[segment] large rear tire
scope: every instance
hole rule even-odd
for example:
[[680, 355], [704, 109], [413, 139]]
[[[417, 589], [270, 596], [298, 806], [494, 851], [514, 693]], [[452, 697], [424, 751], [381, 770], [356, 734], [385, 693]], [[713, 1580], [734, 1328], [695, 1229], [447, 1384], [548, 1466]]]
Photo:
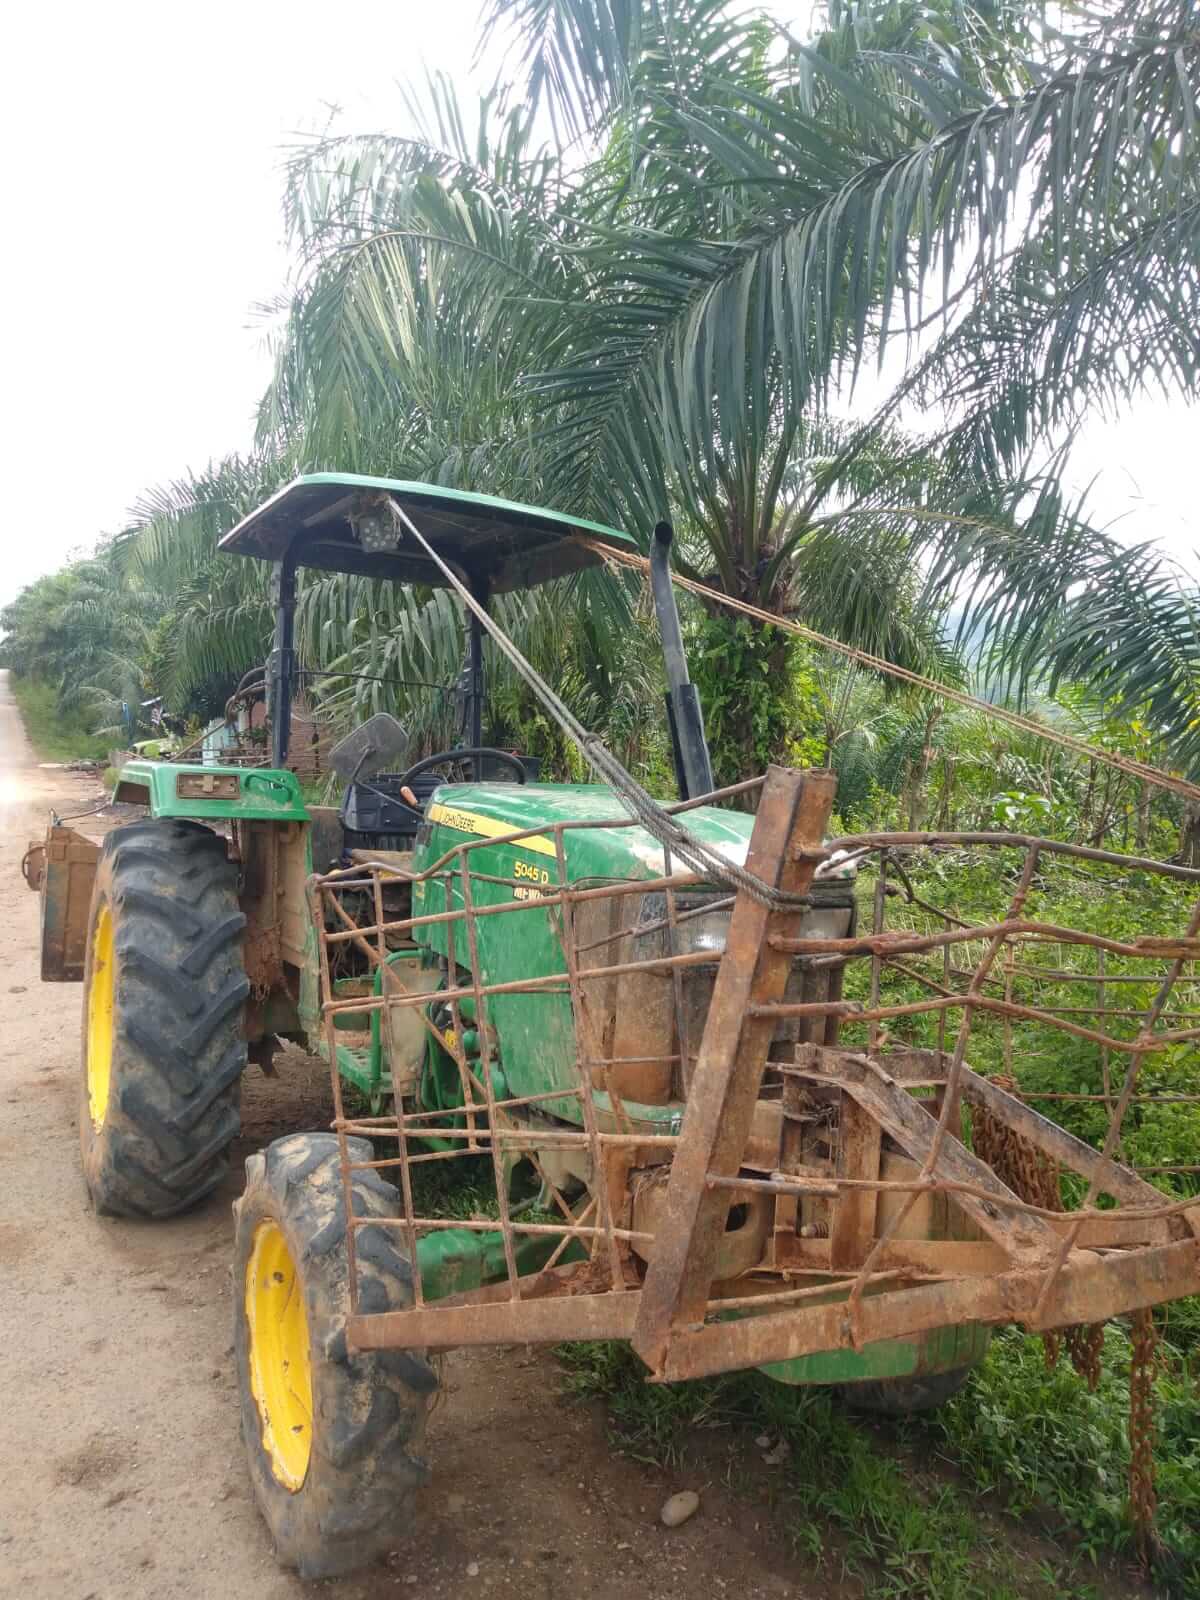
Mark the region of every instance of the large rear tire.
[[[429, 1474], [419, 1453], [437, 1374], [420, 1355], [402, 1350], [353, 1355], [347, 1349], [344, 1324], [350, 1309], [345, 1212], [335, 1135], [311, 1134], [286, 1137], [246, 1160], [246, 1192], [235, 1205], [234, 1334], [243, 1434], [255, 1497], [273, 1538], [279, 1562], [307, 1579], [338, 1576], [391, 1551], [412, 1532], [412, 1492]], [[411, 1268], [396, 1247], [394, 1229], [366, 1226], [355, 1233], [361, 1311], [403, 1310], [412, 1305]], [[352, 1183], [355, 1216], [396, 1218], [400, 1213], [397, 1191], [372, 1172], [357, 1172]], [[356, 1159], [371, 1159], [371, 1147], [364, 1139], [347, 1141]]]
[[160, 1219], [190, 1207], [216, 1187], [227, 1174], [227, 1148], [239, 1131], [239, 1082], [247, 1060], [242, 1013], [249, 987], [243, 968], [241, 941], [245, 920], [238, 906], [236, 869], [221, 838], [199, 824], [178, 820], [143, 820], [116, 829], [105, 839], [93, 888], [84, 978], [80, 1132], [83, 1172], [99, 1212]]

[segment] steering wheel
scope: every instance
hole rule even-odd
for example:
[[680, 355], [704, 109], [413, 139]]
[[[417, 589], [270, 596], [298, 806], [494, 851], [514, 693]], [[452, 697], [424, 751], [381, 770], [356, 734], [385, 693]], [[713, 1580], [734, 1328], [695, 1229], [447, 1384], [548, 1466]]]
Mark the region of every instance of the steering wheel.
[[527, 780], [525, 768], [520, 758], [506, 751], [493, 747], [463, 747], [443, 752], [436, 752], [411, 766], [400, 778], [399, 785], [401, 789], [410, 785], [417, 776], [429, 769], [458, 762], [470, 761], [477, 774], [481, 758], [489, 757], [499, 761], [512, 770], [516, 783], [524, 784]]

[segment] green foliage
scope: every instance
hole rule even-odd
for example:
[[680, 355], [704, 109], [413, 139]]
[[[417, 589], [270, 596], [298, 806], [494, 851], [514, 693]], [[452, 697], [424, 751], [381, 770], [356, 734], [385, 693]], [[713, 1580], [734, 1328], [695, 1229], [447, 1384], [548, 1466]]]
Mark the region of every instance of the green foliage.
[[92, 732], [105, 728], [110, 743], [122, 742], [126, 735], [123, 705], [138, 727], [138, 703], [146, 697], [142, 664], [155, 621], [162, 608], [162, 596], [147, 585], [126, 583], [114, 544], [104, 543], [94, 556], [34, 582], [0, 614], [0, 626], [7, 630], [1, 657], [7, 665], [54, 688], [60, 712], [69, 723], [89, 724]]
[[707, 615], [692, 630], [687, 644], [691, 674], [700, 696], [717, 787], [763, 771], [770, 761], [797, 766], [819, 765], [823, 748], [817, 731], [818, 711], [806, 647], [793, 635], [740, 618]]
[[[1093, 1561], [1102, 1561], [1110, 1550], [1129, 1551], [1132, 1537], [1127, 1505], [1129, 1378], [1130, 1341], [1123, 1327], [1106, 1327], [1101, 1380], [1093, 1395], [1064, 1360], [1048, 1371], [1041, 1341], [1011, 1329], [996, 1336], [987, 1362], [973, 1375], [966, 1389], [930, 1418], [911, 1424], [914, 1435], [943, 1453], [981, 1489], [998, 1492], [1007, 1509], [1015, 1514], [1037, 1511], [1055, 1517]], [[1182, 1598], [1200, 1589], [1200, 1384], [1169, 1352], [1156, 1377], [1158, 1530], [1164, 1549], [1158, 1566], [1169, 1592]]]
[[12, 672], [9, 681], [27, 736], [37, 755], [46, 761], [68, 761], [80, 759], [104, 760], [114, 741], [95, 734], [88, 719], [79, 711], [65, 715], [60, 708], [57, 692], [49, 685], [27, 675]]

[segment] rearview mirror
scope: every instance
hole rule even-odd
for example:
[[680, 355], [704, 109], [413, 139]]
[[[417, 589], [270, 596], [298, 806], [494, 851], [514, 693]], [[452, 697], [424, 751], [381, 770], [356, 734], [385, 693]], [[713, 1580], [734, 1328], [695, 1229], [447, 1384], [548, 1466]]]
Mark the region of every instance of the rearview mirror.
[[337, 743], [329, 753], [329, 764], [338, 776], [349, 782], [359, 778], [369, 778], [380, 772], [402, 752], [408, 743], [408, 732], [400, 721], [388, 713], [377, 713]]

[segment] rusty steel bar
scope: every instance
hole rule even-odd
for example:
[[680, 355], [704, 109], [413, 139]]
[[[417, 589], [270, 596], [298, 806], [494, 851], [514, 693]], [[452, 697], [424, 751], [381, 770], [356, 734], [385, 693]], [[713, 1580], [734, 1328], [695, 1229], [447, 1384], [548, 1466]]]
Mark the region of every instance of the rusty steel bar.
[[[563, 1294], [542, 1298], [456, 1304], [351, 1317], [347, 1322], [347, 1342], [355, 1351], [421, 1347], [439, 1349], [494, 1343], [537, 1343], [584, 1339], [629, 1339], [634, 1331], [644, 1290], [619, 1294]], [[671, 1345], [661, 1376], [667, 1381], [710, 1375], [847, 1346], [846, 1303], [840, 1300], [704, 1326]], [[1048, 1313], [1047, 1327], [1097, 1321], [1143, 1306], [1181, 1297], [1200, 1289], [1200, 1270], [1191, 1241], [1159, 1249], [1071, 1263], [1065, 1270]], [[943, 1279], [866, 1298], [861, 1314], [865, 1342], [902, 1336], [955, 1323], [1028, 1320], [1033, 1286], [1027, 1273], [983, 1277]], [[719, 1313], [721, 1302], [709, 1303]]]
[[[1017, 978], [1057, 984], [1086, 984], [1093, 987], [1096, 983], [1096, 974], [1069, 969], [1031, 966], [1016, 964], [1013, 969]], [[1131, 983], [1141, 985], [1153, 985], [1160, 980], [1162, 974], [1106, 973], [1105, 984]], [[950, 976], [970, 979], [973, 969], [950, 966]], [[1200, 983], [1200, 977], [1189, 977], [1185, 975], [1178, 980], [1176, 986]], [[1039, 941], [1028, 941], [1030, 947], [1037, 948], [1043, 943]], [[1139, 957], [1139, 959], [1161, 959], [1156, 955]], [[988, 979], [991, 983], [998, 984], [1000, 980]], [[956, 925], [965, 928], [967, 924], [960, 923]], [[1095, 1008], [1086, 1008], [1093, 1013]]]
[[[408, 1146], [402, 1097], [393, 1094], [393, 1104], [396, 1115], [396, 1136], [400, 1158], [401, 1194], [405, 1217], [409, 1219], [409, 1261], [418, 1263], [414, 1274], [414, 1287], [419, 1267], [416, 1230], [412, 1220], [415, 1212], [408, 1158]], [[382, 991], [386, 991], [393, 978], [392, 970], [387, 961], [386, 937], [382, 931], [384, 916], [382, 880], [378, 871], [372, 874], [373, 888], [373, 902], [378, 933], [377, 961]], [[414, 1288], [414, 1304], [421, 1305], [424, 1296]], [[386, 1010], [380, 1020], [381, 1029], [385, 1021], [390, 1022]]]
[[[1124, 1121], [1144, 1056], [1154, 1050], [1152, 1031], [1169, 998], [1175, 980], [1182, 970], [1182, 960], [1175, 959], [1146, 1013], [1138, 1038], [1140, 1046], [1129, 1051], [1130, 1058], [1114, 1112], [1111, 1116], [1100, 1154], [1109, 1161], [1119, 1143]], [[1057, 1281], [1063, 1271], [1068, 1253], [1074, 1245], [1078, 1230], [1074, 1228], [1064, 1239], [1041, 1288], [1034, 1311], [1034, 1321], [1045, 1321]], [[1193, 908], [1187, 927], [1187, 937], [1194, 939], [1200, 928], [1200, 898]], [[1092, 1175], [1083, 1202], [1084, 1207], [1092, 1205], [1099, 1190], [1099, 1179]], [[1196, 1238], [1200, 1241], [1200, 1217], [1184, 1217]]]
[[[1021, 1094], [1024, 1099], [1063, 1102], [1102, 1102], [1111, 1104], [1112, 1099], [1111, 1092], [1095, 1094], [1039, 1091], [1022, 1087]], [[1200, 1103], [1200, 1094], [1151, 1093], [1135, 1094], [1130, 1097], [1130, 1104], [1148, 1104], [1152, 1105]]]
[[[711, 1375], [849, 1346], [846, 1302], [809, 1307], [802, 1315], [783, 1312], [705, 1326], [671, 1346], [659, 1377], [666, 1382]], [[1200, 1264], [1192, 1241], [1124, 1255], [1098, 1257], [1067, 1266], [1040, 1328], [1101, 1321], [1130, 1310], [1195, 1293], [1200, 1287]], [[1029, 1322], [1037, 1284], [1026, 1271], [993, 1276], [963, 1278], [865, 1297], [859, 1312], [859, 1333], [863, 1344], [961, 1323]]]
[[[582, 1226], [572, 1223], [526, 1223], [509, 1221], [506, 1225], [510, 1235], [523, 1234], [532, 1236], [561, 1235], [583, 1238], [605, 1238], [607, 1230], [600, 1226]], [[471, 1220], [419, 1216], [416, 1220], [421, 1230], [436, 1231], [465, 1230], [479, 1232], [497, 1232], [499, 1219]], [[387, 1228], [406, 1227], [406, 1218], [358, 1217], [350, 1218], [350, 1226], [355, 1229], [371, 1226]], [[614, 1228], [613, 1233], [617, 1239], [647, 1243], [653, 1242], [655, 1236], [634, 1230]]]
[[[584, 1130], [546, 1129], [523, 1126], [506, 1127], [502, 1124], [496, 1128], [480, 1130], [477, 1135], [480, 1141], [495, 1140], [517, 1144], [530, 1144], [538, 1147], [571, 1149], [588, 1147], [588, 1136]], [[643, 1133], [636, 1130], [622, 1133], [598, 1132], [596, 1136], [601, 1145], [635, 1147], [675, 1147], [682, 1136]], [[375, 1125], [371, 1130], [351, 1117], [341, 1124], [349, 1133], [360, 1132], [365, 1137], [386, 1135], [387, 1130]], [[466, 1129], [436, 1127], [424, 1129], [426, 1134], [433, 1134], [442, 1139], [469, 1139], [473, 1135]], [[384, 1158], [381, 1162], [363, 1163], [364, 1166], [386, 1164], [394, 1158]], [[461, 1115], [461, 1109], [444, 1112], [447, 1117]]]
[[1145, 1185], [1159, 1202], [1153, 1206], [1127, 1206], [1118, 1211], [1094, 1209], [1068, 1212], [1054, 1210], [1021, 1200], [1016, 1195], [998, 1196], [994, 1189], [947, 1179], [907, 1180], [855, 1179], [838, 1176], [809, 1180], [800, 1175], [789, 1175], [768, 1179], [735, 1179], [719, 1186], [736, 1189], [744, 1186], [781, 1194], [823, 1195], [825, 1185], [841, 1189], [869, 1189], [881, 1192], [967, 1195], [1020, 1214], [1045, 1219], [1060, 1233], [1076, 1220], [1101, 1223], [1105, 1226], [1097, 1231], [1097, 1238], [1112, 1228], [1112, 1242], [1119, 1244], [1137, 1242], [1141, 1235], [1131, 1225], [1151, 1224], [1183, 1216], [1190, 1211], [1200, 1212], [1200, 1196], [1171, 1201], [1163, 1192]]
[[[475, 1009], [475, 1021], [480, 1051], [479, 1057], [489, 1129], [496, 1130], [495, 1094], [492, 1078], [492, 1054], [491, 1031], [488, 1024], [486, 998], [482, 990], [481, 967], [471, 885], [471, 877], [464, 850], [460, 847], [458, 858], [460, 890], [466, 915], [465, 924]], [[503, 1249], [512, 1300], [519, 1298], [518, 1277], [508, 1196], [508, 1179], [500, 1142], [491, 1139], [488, 1145], [491, 1153]], [[456, 1036], [461, 1038], [461, 1023], [456, 1028]]]
[[435, 1307], [350, 1317], [346, 1322], [347, 1343], [356, 1351], [408, 1348], [444, 1349], [475, 1345], [557, 1343], [567, 1340], [627, 1340], [634, 1328], [640, 1297], [638, 1290], [625, 1293], [586, 1294], [475, 1305]]
[[[1107, 986], [1105, 982], [1106, 966], [1106, 951], [1097, 951], [1097, 971], [1098, 975], [1096, 989], [1098, 1013], [1098, 1024], [1102, 1032], [1108, 1030], [1110, 1013], [1107, 1008]], [[1112, 1099], [1110, 1064], [1110, 1053], [1107, 1046], [1100, 1046], [1101, 1074], [1106, 1106], [1110, 1120], [1115, 1110], [1115, 1105]], [[1115, 1154], [1121, 1154], [1121, 1148], [1118, 1144]]]
[[[921, 1177], [931, 1178], [943, 1151], [946, 1164], [966, 1165], [964, 1176], [980, 1181], [977, 1170], [994, 1177], [986, 1166], [962, 1147], [950, 1131], [950, 1124], [960, 1120], [961, 1088], [967, 1043], [972, 1023], [972, 1002], [982, 994], [983, 984], [1006, 943], [1004, 934], [992, 936], [967, 990], [965, 1007], [948, 1067], [941, 1107], [927, 1146], [924, 1142], [929, 1119], [922, 1124], [913, 1120], [925, 1115], [901, 1089], [883, 1101], [880, 1083], [845, 1086], [864, 1105], [863, 1093], [875, 1095], [874, 1113], [893, 1136], [902, 1131], [910, 1154], [921, 1161]], [[859, 1322], [863, 1297], [869, 1275], [886, 1249], [896, 1238], [918, 1198], [914, 1192], [881, 1229], [867, 1253], [849, 1296], [848, 1309], [856, 1348], [861, 1346]], [[1024, 1236], [1010, 1225], [998, 1237], [986, 1206], [974, 1208], [974, 1221], [1003, 1245], [1008, 1238], [1021, 1249], [1046, 1248], [1042, 1230], [1030, 1225]], [[1020, 918], [1040, 857], [1036, 841], [1028, 846], [1020, 879], [1010, 901], [1007, 920]], [[895, 1121], [889, 1126], [880, 1113], [888, 1112]], [[996, 1179], [999, 1188], [1008, 1189]]]
[[[650, 970], [668, 970], [675, 966], [714, 966], [719, 958], [712, 951], [685, 952], [679, 956], [650, 958], [642, 962], [627, 962], [600, 968], [583, 969], [577, 973], [580, 981], [591, 981]], [[485, 996], [504, 993], [570, 992], [568, 974], [546, 974], [540, 977], [497, 984], [481, 985], [481, 991]], [[368, 999], [332, 1000], [325, 1003], [323, 1009], [336, 1008], [343, 1015], [380, 1009], [384, 1002], [382, 997], [374, 996]], [[474, 997], [475, 989], [471, 986], [437, 992], [439, 1000]], [[398, 996], [390, 1003], [402, 1005], [428, 1003], [429, 994]], [[553, 987], [568, 982], [567, 990]]]
[[[564, 1236], [555, 1247], [541, 1271], [543, 1274], [553, 1270], [570, 1243], [570, 1236]], [[574, 1219], [577, 1225], [585, 1225], [596, 1209], [595, 1199], [590, 1197], [587, 1203]]]
[[[614, 933], [603, 935], [577, 947], [580, 954], [632, 935], [647, 935], [669, 926], [669, 918], [662, 918], [655, 922], [642, 925], [630, 924]], [[735, 896], [724, 896], [719, 899], [677, 912], [675, 921], [682, 922], [731, 908]], [[669, 888], [665, 893], [673, 899], [674, 890]], [[664, 856], [669, 855], [664, 846]]]
[[[461, 1043], [464, 1031], [462, 1024], [461, 1003], [463, 996], [459, 995], [450, 1001], [454, 1046], [451, 1053], [456, 1063], [467, 1109], [467, 1127], [471, 1136], [467, 1148], [469, 1152], [479, 1151], [475, 1090], [479, 1090], [486, 1103], [488, 1091], [484, 1081], [477, 1078], [470, 1066]], [[447, 990], [459, 989], [457, 949], [459, 924], [451, 923], [447, 930]], [[464, 917], [461, 926], [468, 934], [468, 957], [470, 961], [473, 981], [477, 978], [471, 931], [474, 925], [464, 897]], [[452, 868], [447, 870], [443, 886], [444, 904], [448, 909], [452, 904], [454, 873]], [[419, 1011], [431, 1033], [437, 1033], [427, 1015], [427, 1006]], [[485, 1038], [483, 1021], [477, 1018], [482, 1047]], [[446, 1040], [439, 1035], [439, 1042], [445, 1047]]]
[[[602, 1154], [590, 1073], [581, 1066], [577, 1070], [582, 1093], [581, 1105], [592, 1170], [592, 1179], [597, 1200], [597, 1218], [606, 1240], [612, 1290], [621, 1292], [625, 1289], [622, 1259], [611, 1211], [611, 1201]], [[554, 844], [559, 888], [562, 898], [560, 915], [562, 946], [570, 983], [571, 1005], [576, 1030], [577, 1050], [580, 1042], [586, 1046], [579, 1054], [588, 1054], [590, 1021], [585, 1011], [580, 971], [575, 946], [573, 901], [567, 887], [568, 877], [562, 826], [555, 829]]]
[[[944, 1009], [958, 1009], [968, 1005], [966, 993], [928, 1000], [869, 1009], [852, 1002], [822, 1002], [802, 1004], [778, 1003], [753, 1006], [753, 1013], [758, 1016], [782, 1018], [826, 1013], [861, 1023], [883, 1018], [931, 1013]], [[1024, 1020], [1037, 1022], [1098, 1044], [1108, 1044], [1113, 1050], [1128, 1054], [1136, 1047], [1133, 1040], [1115, 1038], [1046, 1014], [1034, 1008], [1013, 1004], [980, 993], [970, 999], [970, 1007], [1003, 1015], [1007, 1013]], [[1152, 1036], [1151, 1050], [1157, 1050], [1171, 1043], [1187, 1041], [1200, 1036], [1198, 1029], [1161, 1032]]]
[[[576, 1098], [582, 1093], [581, 1089], [566, 1087], [536, 1093], [531, 1095], [496, 1101], [494, 1109], [503, 1110], [537, 1104], [545, 1101]], [[466, 1107], [405, 1113], [406, 1124], [411, 1127], [440, 1118], [461, 1115]], [[385, 1135], [394, 1123], [394, 1116], [378, 1119], [354, 1118], [355, 1122], [362, 1128], [368, 1121], [374, 1125], [376, 1134]], [[482, 1082], [477, 1085], [482, 1093]]]
[[1145, 936], [1130, 943], [1035, 920], [1010, 917], [1001, 922], [935, 934], [915, 935], [898, 930], [843, 939], [801, 939], [779, 936], [779, 948], [791, 954], [822, 953], [853, 955], [916, 954], [958, 944], [1019, 936], [1032, 942], [1056, 941], [1094, 948], [1132, 959], [1161, 960], [1200, 960], [1200, 939], [1188, 936], [1173, 939]]
[[[874, 888], [872, 907], [873, 914], [872, 929], [871, 970], [869, 996], [870, 1007], [877, 1008], [880, 1002], [881, 962], [878, 946], [879, 938], [884, 932], [888, 858], [886, 852], [881, 858]], [[880, 1033], [877, 1023], [873, 1021], [868, 1028], [870, 1047], [873, 1051], [878, 1048]], [[790, 940], [790, 944], [799, 946], [803, 940]]]
[[[353, 1194], [346, 1132], [338, 1125], [344, 1121], [344, 1106], [338, 1062], [335, 1024], [331, 1016], [325, 1016], [323, 1024], [328, 1063], [330, 1071], [344, 1215], [348, 1218], [353, 1215]], [[324, 939], [323, 896], [309, 892], [308, 898], [309, 910], [316, 934], [321, 977], [327, 993], [333, 993], [328, 947]], [[352, 1229], [347, 1229], [346, 1237], [349, 1298], [351, 1315], [358, 1312], [358, 1286], [357, 1261]], [[419, 1268], [414, 1263], [414, 1296], [420, 1296]]]
[[1052, 840], [1033, 835], [998, 832], [959, 833], [955, 832], [871, 834], [840, 837], [829, 842], [830, 850], [893, 849], [900, 847], [938, 847], [972, 845], [998, 846], [1025, 849], [1035, 846], [1047, 852], [1138, 871], [1149, 871], [1189, 882], [1200, 883], [1200, 870], [1147, 858], [1135, 857], [1091, 847]]
[[[690, 1066], [690, 1041], [683, 986], [683, 975], [676, 966], [671, 971], [676, 1034], [679, 1044], [680, 1072], [680, 1088], [685, 1098], [689, 1089]], [[665, 892], [668, 953], [673, 956], [679, 954], [678, 926], [679, 918], [674, 890], [668, 888]], [[664, 845], [664, 871], [669, 874], [671, 870], [670, 851]]]
[[[717, 1250], [729, 1208], [728, 1194], [707, 1188], [708, 1173], [732, 1175], [741, 1163], [767, 1058], [771, 1028], [749, 1011], [753, 1000], [782, 995], [791, 963], [765, 941], [774, 929], [788, 926], [797, 912], [774, 913], [751, 895], [739, 892], [732, 911], [685, 1111], [680, 1143], [671, 1166], [658, 1245], [647, 1271], [633, 1347], [653, 1372], [660, 1369], [677, 1330], [700, 1320], [714, 1275]], [[804, 894], [825, 851], [820, 844], [837, 785], [832, 772], [797, 773], [773, 766], [768, 771], [748, 850], [746, 871], [788, 894]]]
[[[576, 900], [599, 899], [664, 890], [668, 887], [687, 888], [707, 882], [696, 873], [674, 874], [670, 879], [633, 880], [591, 889], [571, 890]], [[560, 895], [556, 892], [527, 901], [515, 901], [475, 907], [475, 918], [540, 910], [560, 902]], [[464, 920], [463, 911], [447, 910], [392, 920], [383, 924], [383, 932], [403, 932], [414, 927]], [[354, 929], [326, 934], [329, 941], [334, 943], [347, 941], [375, 931], [373, 927], [363, 929], [355, 925]], [[353, 885], [333, 883], [329, 875], [312, 880], [331, 892], [345, 887], [368, 888], [369, 878]], [[429, 881], [433, 875], [431, 871], [412, 881]], [[488, 839], [482, 843], [493, 845], [499, 841]], [[468, 850], [472, 847], [463, 844], [455, 849]]]

